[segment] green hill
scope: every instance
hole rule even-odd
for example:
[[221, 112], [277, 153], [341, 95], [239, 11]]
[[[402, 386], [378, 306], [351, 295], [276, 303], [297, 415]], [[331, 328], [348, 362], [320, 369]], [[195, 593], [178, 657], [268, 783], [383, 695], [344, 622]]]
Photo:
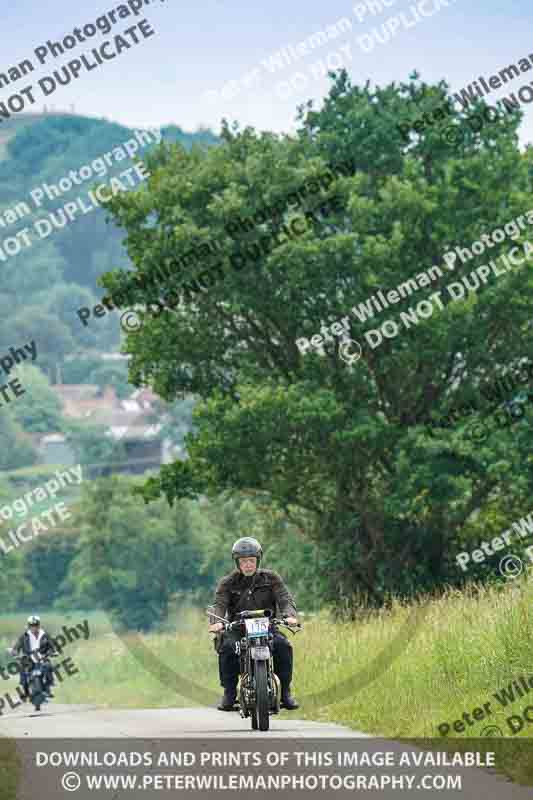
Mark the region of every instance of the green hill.
[[0, 129], [0, 161], [5, 160], [8, 156], [7, 144], [19, 130], [34, 121], [37, 115], [22, 115], [6, 120]]
[[4, 120], [0, 129], [0, 161], [6, 160], [9, 156], [7, 145], [10, 140], [21, 130], [27, 126], [41, 120], [45, 116], [67, 116], [64, 114], [59, 114], [27, 113], [23, 114], [14, 115], [8, 119]]
[[[41, 344], [38, 365], [52, 375], [56, 365], [64, 365], [66, 355], [116, 351], [120, 336], [117, 315], [112, 313], [84, 328], [75, 312], [82, 306], [94, 306], [104, 294], [96, 282], [104, 272], [129, 264], [122, 243], [124, 232], [106, 222], [105, 211], [94, 206], [89, 214], [78, 211], [75, 220], [61, 226], [61, 213], [56, 214], [58, 221], [49, 235], [41, 239], [33, 224], [64, 207], [65, 203], [88, 197], [87, 192], [133, 165], [132, 160], [115, 160], [99, 178], [95, 173], [88, 179], [53, 199], [44, 198], [37, 208], [29, 193], [44, 183], [58, 185], [61, 179], [102, 157], [106, 153], [134, 138], [134, 131], [126, 126], [103, 119], [89, 118], [73, 113], [20, 114], [4, 122], [0, 131], [0, 244], [28, 228], [31, 242], [17, 253], [2, 258], [0, 284], [0, 353], [19, 342], [38, 338]], [[201, 129], [191, 134], [172, 124], [161, 128], [162, 140], [179, 144], [188, 149], [194, 145], [214, 146], [219, 139], [209, 130]], [[142, 158], [157, 144], [155, 135], [152, 142], [139, 149], [137, 155]], [[23, 208], [15, 221], [13, 214], [5, 216], [7, 209]], [[65, 382], [70, 381], [67, 365], [64, 374]]]

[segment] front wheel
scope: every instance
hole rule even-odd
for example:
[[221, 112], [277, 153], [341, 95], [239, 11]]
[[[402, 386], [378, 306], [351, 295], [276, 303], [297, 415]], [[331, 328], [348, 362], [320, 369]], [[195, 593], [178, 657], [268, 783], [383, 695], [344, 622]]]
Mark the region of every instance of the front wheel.
[[269, 701], [267, 671], [267, 661], [255, 661], [255, 682], [256, 712], [259, 728], [262, 732], [269, 730]]
[[40, 678], [36, 677], [30, 681], [30, 695], [31, 701], [34, 706], [36, 711], [40, 711], [41, 705], [44, 699], [44, 695], [42, 682]]

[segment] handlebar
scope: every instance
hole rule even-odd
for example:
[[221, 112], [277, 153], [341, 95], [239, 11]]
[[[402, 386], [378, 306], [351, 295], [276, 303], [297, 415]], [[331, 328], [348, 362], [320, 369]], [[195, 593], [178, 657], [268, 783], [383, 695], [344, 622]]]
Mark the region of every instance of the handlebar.
[[[207, 614], [212, 617], [216, 617], [216, 619], [224, 624], [224, 631], [231, 631], [244, 624], [244, 619], [240, 619], [229, 622], [225, 619], [220, 617], [212, 612], [206, 611]], [[270, 616], [270, 624], [280, 626], [287, 628], [290, 632], [294, 634], [298, 631], [304, 630], [302, 626], [299, 622], [297, 625], [289, 625], [285, 622], [286, 618], [278, 619]]]
[[304, 629], [300, 622], [295, 625], [289, 625], [283, 620], [285, 619], [279, 620], [275, 618], [272, 619], [272, 623], [287, 628], [290, 632], [295, 634], [295, 633]]
[[38, 659], [45, 660], [49, 658], [56, 657], [60, 655], [58, 652], [50, 652], [46, 654], [40, 653], [39, 651], [35, 651], [30, 654], [23, 653], [19, 655], [13, 653], [12, 656], [16, 661], [21, 661], [25, 659], [31, 658], [32, 660], [37, 655]]

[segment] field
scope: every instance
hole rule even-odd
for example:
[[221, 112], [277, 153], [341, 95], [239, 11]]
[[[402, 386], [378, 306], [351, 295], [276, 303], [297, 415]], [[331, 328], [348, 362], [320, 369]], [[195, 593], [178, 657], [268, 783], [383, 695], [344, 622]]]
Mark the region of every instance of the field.
[[[293, 638], [296, 665], [294, 692], [301, 705], [298, 714], [307, 719], [334, 721], [371, 734], [407, 738], [436, 737], [436, 746], [444, 744], [437, 727], [461, 719], [462, 714], [491, 701], [491, 713], [455, 734], [455, 743], [481, 736], [486, 725], [499, 726], [504, 737], [513, 737], [506, 717], [520, 714], [533, 698], [525, 694], [504, 707], [492, 696], [521, 676], [533, 676], [533, 584], [522, 578], [502, 588], [482, 589], [465, 594], [451, 592], [439, 599], [409, 607], [396, 604], [392, 609], [356, 622], [333, 625], [324, 612], [305, 624], [305, 630]], [[198, 610], [183, 609], [175, 620], [167, 621], [167, 633], [119, 637], [113, 632], [105, 614], [90, 612], [71, 613], [68, 619], [53, 613], [43, 615], [45, 627], [57, 633], [63, 625], [89, 620], [90, 640], [74, 642], [66, 647], [65, 656], [71, 656], [79, 672], [56, 688], [56, 702], [79, 703], [121, 708], [178, 707], [204, 702], [213, 705], [219, 692], [217, 662], [204, 621]], [[0, 646], [10, 642], [23, 623], [24, 615], [0, 617]], [[513, 739], [531, 736], [531, 723], [526, 723]], [[528, 776], [532, 767], [515, 761], [515, 769]], [[15, 679], [4, 682], [4, 689], [14, 689]]]
[[[509, 710], [493, 700], [492, 694], [519, 677], [533, 675], [533, 585], [525, 580], [508, 585], [503, 591], [479, 588], [477, 595], [455, 592], [418, 607], [418, 620], [413, 615], [413, 608], [396, 604], [390, 612], [382, 612], [359, 622], [332, 624], [324, 612], [305, 624], [305, 630], [292, 638], [295, 652], [295, 693], [302, 703], [301, 714], [309, 718], [340, 722], [363, 731], [388, 736], [415, 737], [439, 736], [438, 725], [459, 719], [462, 714], [492, 699], [492, 713], [486, 719], [467, 727], [459, 738], [478, 737], [485, 725], [497, 725], [510, 736], [505, 718], [527, 704], [527, 695]], [[66, 646], [65, 657], [70, 655], [81, 672], [57, 689], [59, 702], [79, 702], [128, 708], [192, 705], [193, 698], [181, 696], [179, 677], [174, 686], [159, 681], [151, 662], [164, 665], [188, 682], [202, 675], [202, 688], [219, 692], [216, 657], [202, 615], [193, 609], [183, 609], [174, 621], [169, 619], [165, 627], [175, 631], [144, 635], [116, 635], [106, 615], [98, 612], [42, 613], [44, 627], [54, 633], [88, 619], [90, 632], [89, 642], [81, 639]], [[3, 654], [24, 626], [25, 613], [0, 617], [0, 649]], [[382, 651], [393, 645], [390, 667]], [[519, 735], [529, 735], [527, 723]], [[4, 686], [15, 686], [14, 679]]]

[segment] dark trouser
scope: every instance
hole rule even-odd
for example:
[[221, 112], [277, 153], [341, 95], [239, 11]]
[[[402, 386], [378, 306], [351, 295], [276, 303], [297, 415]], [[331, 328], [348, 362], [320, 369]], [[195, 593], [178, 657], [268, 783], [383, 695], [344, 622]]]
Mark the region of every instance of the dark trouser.
[[[238, 632], [232, 631], [223, 633], [222, 643], [219, 653], [219, 673], [221, 686], [232, 692], [236, 691], [239, 675], [239, 657], [235, 651], [235, 643], [241, 638]], [[274, 670], [281, 682], [282, 690], [288, 690], [292, 681], [293, 659], [293, 649], [291, 644], [283, 634], [274, 632], [273, 650]]]
[[[54, 676], [51, 665], [47, 663], [41, 664], [43, 689], [47, 690], [54, 685]], [[29, 694], [29, 679], [31, 672], [31, 668], [29, 672], [24, 670], [20, 672], [20, 683], [25, 693]]]
[[45, 662], [42, 666], [43, 673], [44, 685], [46, 689], [50, 689], [54, 684], [54, 675], [51, 664]]

